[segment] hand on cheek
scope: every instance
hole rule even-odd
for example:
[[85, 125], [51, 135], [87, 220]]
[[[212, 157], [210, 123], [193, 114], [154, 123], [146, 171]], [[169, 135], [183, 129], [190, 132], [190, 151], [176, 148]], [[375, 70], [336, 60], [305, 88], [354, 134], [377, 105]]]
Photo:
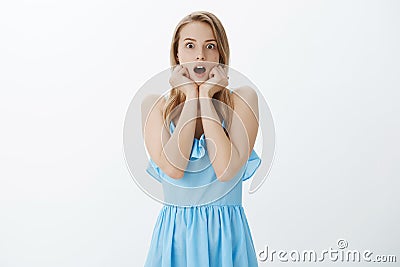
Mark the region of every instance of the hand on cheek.
[[223, 90], [228, 84], [228, 78], [225, 71], [221, 65], [216, 65], [218, 66], [213, 67], [210, 72], [208, 76], [208, 80], [201, 84], [199, 89], [202, 96], [208, 97], [212, 97], [213, 95], [219, 91]]
[[175, 66], [172, 72], [169, 82], [172, 87], [172, 88], [176, 88], [183, 92], [186, 96], [195, 94], [198, 95], [198, 90], [197, 86], [194, 82], [190, 77], [189, 72], [187, 68], [181, 65], [176, 65], [178, 66]]

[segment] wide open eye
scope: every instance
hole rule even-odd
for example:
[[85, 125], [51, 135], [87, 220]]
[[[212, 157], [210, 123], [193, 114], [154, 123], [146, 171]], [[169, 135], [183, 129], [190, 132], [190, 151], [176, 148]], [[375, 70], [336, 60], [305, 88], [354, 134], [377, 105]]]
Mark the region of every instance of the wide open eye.
[[195, 45], [191, 43], [187, 43], [186, 46], [188, 48], [193, 48], [194, 46]]
[[206, 48], [207, 47], [209, 49], [214, 49], [215, 47], [215, 45], [213, 44], [207, 44]]

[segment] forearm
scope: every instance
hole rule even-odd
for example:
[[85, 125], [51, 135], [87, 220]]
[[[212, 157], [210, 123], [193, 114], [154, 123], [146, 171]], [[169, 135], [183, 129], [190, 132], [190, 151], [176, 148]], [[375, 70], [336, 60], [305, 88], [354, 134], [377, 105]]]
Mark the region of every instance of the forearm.
[[160, 156], [164, 158], [163, 162], [164, 162], [169, 166], [164, 166], [169, 170], [171, 178], [181, 178], [188, 164], [192, 147], [196, 124], [196, 120], [198, 109], [198, 96], [196, 91], [195, 93], [187, 95], [184, 103], [182, 103], [183, 107], [173, 133], [163, 146], [163, 149]]
[[240, 158], [240, 154], [238, 150], [226, 135], [223, 129], [219, 118], [214, 106], [212, 98], [205, 96], [200, 96], [199, 98], [201, 115], [203, 128], [206, 138], [207, 148], [210, 159], [213, 159], [212, 164], [217, 177], [221, 181], [228, 181], [238, 172], [242, 165], [242, 159]]

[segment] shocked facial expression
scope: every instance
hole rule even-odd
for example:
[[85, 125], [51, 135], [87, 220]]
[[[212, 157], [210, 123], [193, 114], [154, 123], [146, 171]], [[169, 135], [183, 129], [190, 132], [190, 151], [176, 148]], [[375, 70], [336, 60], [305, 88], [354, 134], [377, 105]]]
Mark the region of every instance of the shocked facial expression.
[[210, 25], [204, 22], [191, 22], [182, 27], [180, 31], [180, 36], [178, 46], [177, 58], [179, 63], [188, 69], [190, 78], [197, 83], [201, 83], [209, 79], [209, 73], [212, 68], [218, 64], [220, 55], [218, 49], [216, 39]]

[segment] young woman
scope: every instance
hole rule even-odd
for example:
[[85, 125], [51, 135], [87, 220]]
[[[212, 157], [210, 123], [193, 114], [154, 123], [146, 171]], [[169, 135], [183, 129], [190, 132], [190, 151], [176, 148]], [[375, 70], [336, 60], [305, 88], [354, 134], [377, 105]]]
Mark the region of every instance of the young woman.
[[214, 14], [207, 12], [194, 12], [181, 20], [175, 30], [172, 41], [170, 58], [173, 69], [169, 82], [172, 88], [166, 97], [147, 97], [142, 104], [142, 115], [147, 118], [143, 123], [144, 141], [151, 160], [146, 172], [163, 184], [165, 202], [155, 225], [145, 266], [204, 267], [258, 266], [251, 234], [242, 205], [242, 182], [251, 177], [260, 164], [261, 160], [253, 149], [258, 129], [258, 98], [255, 90], [249, 87], [243, 87], [232, 90], [227, 89], [228, 84], [227, 67], [229, 63], [229, 45], [225, 31], [220, 21]]

